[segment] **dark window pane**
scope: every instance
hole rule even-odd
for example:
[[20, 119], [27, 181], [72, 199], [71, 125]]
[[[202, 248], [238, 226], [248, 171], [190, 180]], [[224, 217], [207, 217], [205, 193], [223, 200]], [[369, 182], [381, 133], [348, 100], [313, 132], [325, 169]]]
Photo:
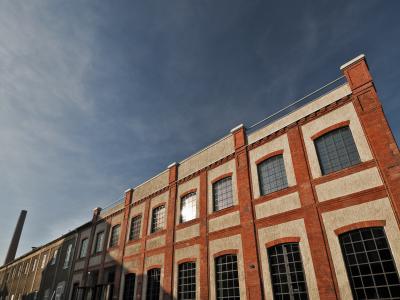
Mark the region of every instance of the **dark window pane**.
[[347, 126], [329, 132], [318, 138], [314, 141], [322, 173], [323, 175], [340, 170], [347, 167], [360, 163], [360, 158], [349, 127]]
[[233, 300], [240, 299], [239, 285], [238, 272], [237, 259], [236, 255], [227, 254], [216, 258], [215, 260], [216, 288], [217, 300], [221, 299], [226, 300]]
[[141, 217], [140, 215], [135, 217], [131, 220], [131, 224], [129, 236], [129, 240], [135, 240], [140, 238], [141, 221]]
[[188, 263], [183, 263], [178, 266], [178, 300], [191, 300], [196, 299], [196, 262], [186, 262]]
[[111, 233], [110, 246], [111, 247], [118, 245], [120, 230], [120, 226], [119, 224], [112, 227]]
[[[400, 281], [386, 237], [385, 233], [382, 227], [368, 228], [359, 229], [340, 235], [339, 238], [353, 295], [354, 299], [398, 299], [397, 291], [400, 290]], [[355, 257], [356, 263], [353, 262]]]
[[146, 300], [159, 300], [160, 294], [160, 269], [157, 268], [155, 269], [148, 270], [147, 275], [147, 285], [146, 296]]
[[163, 205], [153, 209], [152, 215], [151, 232], [152, 233], [156, 232], [160, 230], [164, 229], [165, 223], [165, 206]]
[[[308, 295], [299, 247], [298, 243], [287, 243], [285, 244], [281, 244], [267, 249], [274, 296], [275, 299], [308, 299]], [[275, 257], [275, 253], [282, 253], [276, 261]]]
[[232, 182], [232, 177], [227, 177], [218, 181], [213, 184], [213, 193], [214, 211], [218, 211], [225, 208], [233, 206]]
[[264, 161], [257, 165], [258, 175], [261, 195], [263, 195], [286, 188], [288, 186], [285, 168], [284, 164], [283, 155], [277, 155]]
[[124, 292], [123, 299], [126, 300], [132, 300], [134, 296], [135, 284], [135, 274], [131, 273], [133, 274], [127, 274], [125, 275]]

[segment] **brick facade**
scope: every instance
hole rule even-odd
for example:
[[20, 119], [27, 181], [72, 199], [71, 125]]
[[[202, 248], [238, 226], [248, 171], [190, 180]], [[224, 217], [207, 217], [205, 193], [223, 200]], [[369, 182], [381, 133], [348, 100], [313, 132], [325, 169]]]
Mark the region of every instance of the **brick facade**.
[[[310, 299], [350, 299], [351, 293], [337, 239], [337, 235], [359, 228], [381, 226], [385, 228], [397, 267], [400, 270], [399, 224], [400, 220], [400, 154], [382, 109], [364, 56], [361, 56], [340, 68], [348, 82], [286, 116], [253, 132], [248, 132], [244, 126], [238, 126], [227, 136], [178, 164], [174, 163], [164, 172], [135, 188], [126, 191], [124, 201], [107, 211], [95, 210], [91, 224], [76, 231], [77, 244], [68, 285], [62, 299], [71, 299], [74, 285], [80, 287], [80, 297], [96, 284], [101, 287], [89, 293], [102, 293], [103, 297], [122, 300], [125, 287], [125, 274], [136, 274], [134, 299], [146, 299], [147, 273], [151, 268], [160, 268], [161, 299], [177, 299], [177, 267], [180, 262], [196, 262], [196, 299], [214, 299], [216, 295], [214, 258], [224, 254], [236, 254], [238, 261], [238, 273], [241, 299], [273, 299], [270, 272], [266, 254], [267, 248], [284, 243], [294, 242], [299, 243]], [[321, 176], [313, 140], [328, 132], [346, 125], [351, 129], [360, 158], [360, 163], [326, 175]], [[263, 161], [278, 154], [283, 156], [289, 187], [261, 196], [258, 185], [257, 165]], [[215, 212], [212, 207], [212, 184], [225, 177], [232, 177], [233, 206]], [[197, 194], [196, 219], [179, 224], [181, 197], [193, 192]], [[153, 209], [165, 204], [166, 213], [164, 230], [150, 233]], [[141, 215], [141, 233], [139, 240], [129, 241], [129, 232], [132, 217]], [[4, 277], [13, 264], [0, 268], [0, 281], [3, 292], [8, 287], [7, 294], [21, 293]], [[110, 229], [120, 223], [119, 244], [109, 249]], [[78, 248], [83, 238], [89, 238], [89, 251], [85, 258], [78, 259]], [[105, 235], [102, 253], [94, 253], [96, 235], [101, 229]], [[90, 282], [95, 273], [95, 282]]]

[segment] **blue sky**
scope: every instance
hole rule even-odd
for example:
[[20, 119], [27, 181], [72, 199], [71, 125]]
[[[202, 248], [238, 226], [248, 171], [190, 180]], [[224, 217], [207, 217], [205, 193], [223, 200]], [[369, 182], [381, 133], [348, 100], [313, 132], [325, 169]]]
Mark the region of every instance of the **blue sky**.
[[387, 116], [396, 138], [400, 139], [400, 92], [398, 85], [400, 78], [400, 24], [398, 20], [400, 1], [214, 1], [175, 0], [163, 1], [1, 1], [0, 9], [0, 264], [3, 260], [20, 209], [28, 209], [28, 214], [18, 253], [22, 254], [34, 246], [45, 243], [90, 219], [92, 208], [106, 205], [121, 198], [124, 190], [140, 183], [164, 169], [173, 161], [179, 161], [225, 134], [238, 123], [252, 124], [311, 91], [340, 76], [339, 66], [360, 53], [365, 53]]

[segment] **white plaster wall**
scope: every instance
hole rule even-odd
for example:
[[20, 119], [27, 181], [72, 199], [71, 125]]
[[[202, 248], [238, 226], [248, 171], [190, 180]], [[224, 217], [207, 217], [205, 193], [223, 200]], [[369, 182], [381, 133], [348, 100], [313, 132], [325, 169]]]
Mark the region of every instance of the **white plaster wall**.
[[208, 204], [208, 213], [212, 213], [213, 211], [213, 206], [212, 185], [212, 181], [219, 176], [223, 175], [223, 174], [232, 172], [232, 184], [233, 200], [233, 204], [236, 205], [238, 204], [237, 183], [236, 171], [235, 160], [233, 159], [229, 161], [228, 162], [208, 171], [208, 180], [207, 178], [208, 184], [207, 192]]
[[210, 266], [209, 264], [210, 278], [210, 293], [211, 299], [216, 299], [215, 274], [215, 265], [214, 254], [224, 250], [233, 249], [238, 250], [237, 258], [238, 262], [239, 287], [240, 289], [240, 299], [247, 299], [246, 292], [245, 280], [244, 267], [242, 246], [241, 235], [232, 236], [220, 239], [209, 241], [209, 258]]
[[222, 216], [211, 219], [208, 222], [208, 228], [209, 232], [212, 232], [235, 226], [240, 224], [240, 218], [239, 211], [236, 211], [231, 213], [222, 215]]
[[196, 258], [195, 263], [196, 261], [196, 299], [200, 299], [200, 261], [199, 256], [200, 258], [200, 252], [199, 245], [193, 245], [193, 246], [177, 249], [175, 251], [174, 263], [173, 290], [174, 299], [177, 299], [178, 274], [178, 262], [183, 259], [188, 258]]
[[271, 279], [267, 251], [265, 244], [274, 240], [287, 237], [300, 237], [299, 246], [306, 279], [307, 288], [310, 299], [320, 299], [318, 291], [316, 278], [312, 259], [305, 226], [303, 218], [285, 223], [259, 229], [258, 234], [259, 239], [261, 263], [263, 276], [264, 288], [267, 299], [273, 299]]
[[378, 169], [374, 167], [356, 173], [323, 183], [316, 186], [316, 190], [319, 201], [324, 201], [347, 195], [383, 185]]
[[280, 213], [296, 209], [301, 207], [300, 199], [298, 192], [295, 192], [290, 194], [267, 201], [256, 205], [255, 207], [256, 219], [264, 218]]
[[321, 176], [321, 171], [315, 147], [314, 142], [311, 138], [313, 135], [324, 129], [341, 122], [346, 121], [350, 121], [349, 127], [352, 133], [360, 158], [362, 162], [370, 160], [373, 158], [362, 128], [354, 107], [352, 103], [349, 103], [341, 107], [302, 126], [302, 131], [311, 171], [313, 179]]
[[161, 235], [154, 238], [148, 239], [146, 242], [146, 250], [149, 250], [161, 247], [165, 245], [165, 235]]
[[90, 258], [89, 261], [89, 266], [92, 267], [96, 265], [100, 265], [101, 261], [101, 255], [97, 255], [95, 256]]
[[129, 256], [140, 252], [141, 248], [141, 244], [140, 242], [136, 242], [138, 243], [131, 244], [127, 246], [126, 245], [125, 252], [125, 256]]
[[74, 267], [75, 272], [76, 270], [80, 270], [84, 268], [84, 263], [86, 263], [82, 260], [83, 261], [76, 261]]
[[351, 94], [351, 90], [347, 83], [327, 93], [287, 115], [250, 134], [248, 137], [249, 144], [254, 142], [272, 133], [277, 131], [294, 122], [336, 101], [346, 96]]
[[333, 263], [340, 292], [341, 299], [352, 299], [351, 287], [349, 283], [341, 249], [338, 237], [333, 231], [344, 226], [363, 221], [378, 220], [385, 220], [386, 222], [385, 230], [390, 247], [398, 270], [400, 270], [400, 233], [390, 202], [388, 198], [381, 199], [328, 212], [322, 214], [323, 221], [325, 228]]
[[249, 153], [250, 166], [254, 197], [255, 199], [260, 197], [260, 191], [258, 175], [256, 161], [262, 157], [276, 151], [283, 150], [283, 157], [286, 174], [289, 187], [296, 185], [296, 182], [291, 155], [287, 134], [285, 134], [263, 145], [251, 150]]
[[181, 179], [221, 159], [225, 157], [234, 152], [234, 144], [233, 137], [231, 134], [230, 136], [211, 145], [206, 149], [195, 154], [181, 162], [179, 166], [178, 179]]
[[166, 170], [152, 178], [138, 186], [134, 189], [133, 196], [133, 201], [135, 202], [142, 199], [147, 196], [148, 196], [165, 187], [168, 186], [169, 174], [169, 172], [170, 171]]
[[176, 231], [175, 237], [175, 241], [178, 242], [192, 238], [196, 237], [200, 235], [200, 228], [199, 224], [195, 224], [191, 226], [190, 226], [177, 230]]
[[176, 224], [180, 224], [180, 219], [181, 199], [181, 195], [192, 189], [196, 189], [196, 195], [197, 199], [196, 204], [196, 218], [200, 215], [199, 209], [200, 205], [199, 204], [199, 199], [200, 183], [200, 179], [198, 176], [190, 180], [179, 185], [178, 186], [177, 192], [176, 207]]

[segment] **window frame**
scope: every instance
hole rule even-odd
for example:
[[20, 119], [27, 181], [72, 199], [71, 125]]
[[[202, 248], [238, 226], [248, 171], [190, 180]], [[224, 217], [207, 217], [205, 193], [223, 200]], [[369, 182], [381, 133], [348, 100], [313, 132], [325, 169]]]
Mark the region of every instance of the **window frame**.
[[[192, 294], [192, 297], [194, 292], [194, 298], [191, 299], [196, 299], [197, 291], [197, 276], [196, 278], [197, 270], [197, 263], [195, 258], [188, 258], [182, 260], [177, 263], [177, 296], [178, 300], [185, 299], [185, 300], [190, 298], [187, 297], [181, 298], [181, 294], [187, 295], [185, 294], [187, 293]], [[194, 269], [194, 275], [190, 276], [182, 277], [180, 276], [182, 272], [190, 270], [192, 271]], [[183, 285], [191, 285], [191, 291], [181, 291], [182, 284], [181, 284], [183, 280]], [[181, 270], [181, 266], [186, 265], [188, 264], [194, 264], [194, 268], [193, 267], [190, 269]], [[185, 283], [185, 281], [188, 282], [188, 278], [192, 279], [190, 283]]]
[[[259, 192], [260, 196], [265, 196], [275, 192], [280, 191], [289, 187], [287, 172], [285, 164], [284, 150], [279, 150], [268, 154], [268, 155], [264, 156], [256, 161], [256, 169], [258, 182]], [[283, 170], [284, 177], [278, 179], [285, 182], [277, 188], [270, 188], [269, 190], [265, 191], [263, 187], [267, 186], [271, 183], [268, 181], [264, 183], [262, 179], [267, 177], [261, 175], [262, 170], [260, 170], [262, 166], [268, 163], [272, 162], [272, 160], [277, 158], [281, 158], [280, 163]], [[276, 179], [276, 171], [273, 175]]]
[[[214, 213], [235, 206], [234, 190], [233, 185], [233, 174], [232, 172], [230, 173], [224, 174], [216, 178], [211, 182], [212, 204], [212, 210]], [[231, 201], [230, 205], [225, 205], [221, 208], [217, 207], [217, 201], [221, 201], [221, 203], [226, 202], [227, 202], [226, 199], [216, 199], [216, 185], [229, 178], [230, 180], [230, 187], [231, 185], [230, 191], [231, 197]]]
[[[325, 176], [348, 168], [362, 163], [361, 157], [355, 140], [350, 125], [350, 121], [344, 121], [326, 128], [319, 132], [315, 134], [311, 137], [314, 147], [320, 171], [322, 176]], [[328, 151], [328, 146], [326, 145], [324, 146], [326, 150], [321, 149], [322, 146], [318, 146], [318, 143], [322, 141], [322, 139], [339, 132], [340, 133], [340, 138], [343, 143], [345, 152], [348, 159], [347, 162], [339, 159], [343, 156], [338, 155], [338, 148], [334, 142], [329, 152]], [[328, 159], [331, 161], [338, 160], [338, 167], [333, 167], [329, 165], [324, 165], [323, 159]], [[351, 137], [350, 144], [345, 144], [343, 136], [343, 133], [341, 133], [344, 129], [348, 129], [346, 133]], [[322, 158], [321, 152], [334, 153], [333, 156], [326, 155], [326, 158]], [[353, 162], [350, 158], [349, 153], [355, 153], [357, 157], [353, 157], [356, 159]], [[354, 149], [350, 148], [354, 147]]]
[[[297, 297], [309, 299], [310, 296], [307, 283], [306, 272], [304, 267], [303, 258], [300, 245], [300, 237], [287, 237], [272, 241], [266, 244], [266, 252], [270, 277], [271, 287], [272, 287], [271, 291], [274, 298], [281, 296]], [[304, 290], [296, 291], [294, 290], [293, 285], [298, 287], [302, 283]], [[297, 251], [287, 252], [289, 247], [293, 250], [293, 246], [297, 247]], [[282, 292], [282, 287], [287, 287], [287, 292]], [[293, 282], [292, 273], [295, 273], [295, 281]], [[274, 279], [279, 278], [279, 282], [275, 281]], [[284, 277], [286, 281], [280, 281]], [[293, 272], [293, 267], [295, 268], [295, 272]], [[281, 249], [282, 253], [278, 253]], [[279, 260], [283, 258], [283, 262]]]
[[[136, 215], [131, 218], [129, 231], [128, 240], [131, 241], [135, 241], [140, 239], [141, 238], [142, 224], [142, 214], [137, 214], [139, 215]], [[138, 230], [134, 231], [135, 228], [133, 228], [134, 222], [134, 221], [138, 219], [139, 219], [139, 221]], [[136, 231], [137, 235], [133, 235]]]
[[[192, 189], [194, 190], [190, 190], [184, 193], [180, 196], [180, 208], [179, 223], [182, 224], [188, 222], [189, 222], [198, 218], [197, 213], [198, 198], [197, 193], [197, 189]], [[194, 217], [190, 219], [185, 220], [184, 221], [182, 212], [184, 208], [183, 206], [184, 200], [189, 199], [192, 197], [190, 196], [194, 196], [194, 201], [193, 199], [191, 203], [192, 209], [194, 208]], [[193, 204], [194, 202], [194, 206]]]
[[[121, 224], [117, 223], [119, 224], [114, 224], [111, 229], [110, 234], [109, 244], [109, 248], [118, 247], [120, 238], [121, 228]], [[118, 228], [118, 233], [116, 239], [117, 240], [114, 240], [115, 230], [117, 230]]]
[[[163, 203], [153, 207], [151, 212], [150, 227], [150, 234], [155, 234], [153, 233], [159, 232], [165, 229], [166, 225], [166, 203]], [[161, 209], [165, 210], [163, 211], [162, 222], [163, 222], [162, 226], [159, 225], [155, 223], [155, 215], [156, 211], [161, 210]]]
[[[384, 226], [379, 226], [379, 224], [373, 224], [370, 227], [367, 221], [366, 226], [355, 228], [348, 227], [348, 231], [337, 232], [338, 238], [349, 285], [354, 299], [369, 298], [373, 296], [376, 298], [384, 298], [391, 299], [400, 297], [400, 292], [395, 295], [392, 294], [393, 290], [400, 291], [400, 276], [388, 238]], [[389, 295], [381, 295], [384, 288]], [[378, 283], [382, 280], [386, 282], [383, 285]], [[366, 294], [373, 291], [376, 295]], [[389, 256], [382, 258], [385, 252]], [[394, 280], [398, 282], [394, 282], [389, 283], [389, 280]], [[392, 279], [388, 279], [391, 274]]]
[[[85, 238], [81, 240], [79, 254], [79, 259], [84, 258], [87, 256], [89, 240], [88, 238]], [[86, 243], [86, 245], [83, 244]], [[84, 250], [84, 254], [83, 252]]]
[[[94, 252], [92, 253], [97, 254], [103, 252], [104, 248], [104, 244], [105, 234], [104, 230], [102, 230], [96, 233], [96, 238], [94, 246]], [[103, 240], [99, 241], [99, 236], [102, 235], [102, 239]]]
[[[146, 300], [159, 300], [161, 292], [161, 266], [154, 266], [146, 270], [147, 279], [146, 286]], [[154, 283], [150, 281], [150, 278], [155, 277], [153, 274], [149, 274], [150, 272], [154, 272], [152, 271], [157, 272], [159, 273], [154, 275], [158, 276], [158, 287], [157, 291], [154, 291], [154, 284], [151, 289], [150, 287], [150, 282], [152, 283]]]
[[[215, 300], [226, 299], [240, 299], [240, 282], [239, 261], [238, 256], [239, 254], [237, 250], [226, 250], [217, 253], [213, 255], [214, 259], [215, 281], [214, 279], [215, 287]], [[219, 290], [220, 286], [223, 286], [222, 281], [220, 285], [219, 283], [220, 277], [218, 269], [219, 268], [218, 260], [230, 257], [235, 257], [235, 261], [230, 262], [236, 265], [236, 269], [228, 270], [232, 273], [236, 272], [236, 277], [229, 278], [225, 279], [220, 279], [226, 281], [234, 282], [234, 286], [230, 287], [230, 291], [236, 292], [237, 290], [237, 295], [233, 296], [233, 298], [226, 298], [222, 295], [223, 296], [219, 296], [222, 291]], [[227, 265], [229, 262], [220, 262], [223, 263]], [[227, 272], [229, 271], [224, 271]]]

